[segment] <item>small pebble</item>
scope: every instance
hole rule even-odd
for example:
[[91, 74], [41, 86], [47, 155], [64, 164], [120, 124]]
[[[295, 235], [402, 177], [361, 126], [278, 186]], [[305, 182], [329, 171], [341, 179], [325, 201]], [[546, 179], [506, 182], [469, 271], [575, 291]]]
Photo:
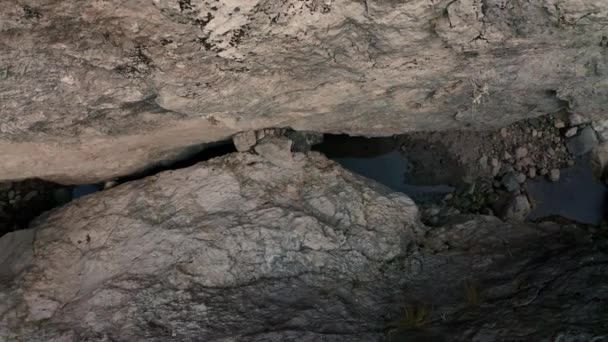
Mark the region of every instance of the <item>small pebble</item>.
[[114, 180], [109, 180], [111, 181], [106, 181], [103, 186], [104, 189], [109, 189], [116, 186], [118, 183], [118, 182]]
[[589, 120], [583, 116], [579, 114], [575, 113], [571, 113], [569, 116], [568, 120], [570, 125], [573, 126], [577, 126], [588, 122]]
[[568, 149], [570, 153], [576, 156], [580, 156], [585, 154], [593, 149], [599, 142], [596, 134], [594, 130], [590, 127], [586, 127], [582, 129], [578, 135], [569, 139], [566, 144]]
[[534, 165], [534, 161], [529, 157], [525, 157], [527, 158], [523, 158], [522, 161], [521, 161], [524, 166], [527, 166]]
[[570, 167], [574, 166], [575, 165], [575, 161], [571, 159], [570, 159], [567, 161], [567, 165]]
[[534, 129], [533, 131], [532, 129], [532, 137], [537, 137], [538, 135], [538, 131]]
[[436, 207], [431, 207], [433, 208], [429, 208], [426, 210], [426, 214], [430, 216], [435, 216], [439, 215], [440, 211], [440, 209]]
[[505, 150], [503, 157], [504, 160], [512, 160], [513, 158], [511, 154], [510, 154], [506, 151]]
[[35, 190], [31, 190], [33, 191], [29, 191], [24, 197], [24, 201], [29, 201], [38, 195], [38, 192]]
[[520, 187], [519, 186], [519, 182], [516, 175], [513, 173], [508, 173], [502, 177], [502, 184], [505, 188], [507, 191], [512, 192], [518, 191]]
[[514, 172], [514, 170], [513, 165], [509, 164], [503, 164], [502, 170], [504, 174], [505, 173]]
[[553, 169], [550, 171], [549, 178], [550, 180], [554, 182], [557, 182], [559, 180], [560, 176], [560, 170], [558, 169]]
[[565, 136], [567, 137], [571, 137], [577, 134], [578, 128], [576, 127], [572, 127], [565, 132]]
[[453, 199], [454, 195], [451, 193], [447, 194], [444, 198], [444, 200], [448, 201], [452, 199]]
[[494, 167], [495, 168], [500, 166], [500, 161], [496, 158], [492, 158], [490, 162], [492, 167]]
[[550, 148], [546, 151], [552, 156], [553, 156], [557, 153], [556, 152], [553, 148]]
[[523, 147], [518, 147], [515, 152], [515, 156], [517, 160], [522, 159], [528, 155], [528, 151], [527, 148]]
[[549, 171], [545, 168], [542, 168], [540, 172], [541, 175], [543, 176], [547, 175]]
[[488, 157], [484, 155], [479, 159], [479, 163], [482, 169], [486, 169], [488, 166]]
[[528, 170], [528, 177], [531, 179], [535, 178], [537, 174], [537, 172], [536, 168], [533, 167]]
[[555, 120], [554, 125], [554, 127], [560, 129], [565, 127], [566, 126], [564, 122], [563, 121], [558, 119], [559, 120]]
[[8, 193], [8, 198], [10, 199], [14, 199], [15, 195], [15, 191], [14, 190], [10, 190]]
[[491, 173], [493, 177], [496, 177], [500, 172], [500, 170], [501, 168], [499, 164], [498, 166], [492, 167], [492, 169]]
[[503, 128], [500, 129], [500, 133], [503, 138], [507, 138], [508, 134], [508, 133], [507, 129], [503, 127]]
[[526, 180], [526, 175], [522, 173], [518, 173], [516, 176], [516, 181], [517, 179], [518, 183], [523, 184]]

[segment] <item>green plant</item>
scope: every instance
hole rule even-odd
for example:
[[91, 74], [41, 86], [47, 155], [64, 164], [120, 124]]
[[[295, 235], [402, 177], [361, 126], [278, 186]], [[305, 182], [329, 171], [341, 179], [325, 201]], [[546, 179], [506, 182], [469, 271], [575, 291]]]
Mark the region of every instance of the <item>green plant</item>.
[[469, 306], [479, 306], [481, 303], [481, 296], [479, 288], [476, 284], [468, 280], [465, 284], [466, 301]]
[[425, 304], [413, 304], [411, 305], [406, 305], [404, 309], [404, 317], [397, 322], [398, 327], [403, 329], [408, 328], [419, 328], [423, 326], [430, 321], [431, 314], [431, 310], [429, 306]]

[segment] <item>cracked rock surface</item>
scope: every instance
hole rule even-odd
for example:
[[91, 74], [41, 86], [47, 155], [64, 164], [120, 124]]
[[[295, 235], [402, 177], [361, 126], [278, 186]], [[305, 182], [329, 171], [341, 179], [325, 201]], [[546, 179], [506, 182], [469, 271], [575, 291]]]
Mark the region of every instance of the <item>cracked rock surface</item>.
[[[30, 229], [6, 234], [0, 241], [0, 339], [4, 341], [394, 341], [428, 340], [437, 341], [585, 341], [600, 338], [608, 326], [605, 315], [608, 291], [604, 285], [608, 262], [606, 241], [573, 226], [508, 224], [490, 216], [458, 216], [441, 228], [427, 228], [419, 222], [417, 208], [409, 198], [346, 171], [317, 153], [293, 153], [293, 164], [288, 168], [254, 154], [236, 153], [180, 170], [170, 171], [84, 197], [42, 216]], [[413, 308], [422, 313], [412, 318]]]
[[604, 28], [608, 13], [604, 0], [542, 0], [538, 1], [470, 0], [415, 0], [411, 1], [297, 0], [273, 1], [249, 0], [115, 0], [79, 2], [52, 0], [3, 1], [0, 13], [0, 155], [0, 179], [8, 180], [38, 177], [64, 183], [92, 183], [135, 172], [152, 163], [174, 158], [204, 144], [228, 138], [235, 133], [275, 126], [300, 130], [382, 136], [411, 131], [498, 127], [517, 120], [567, 109], [598, 119], [608, 104], [606, 83], [608, 43]]
[[[412, 248], [417, 222], [417, 209], [411, 200], [348, 172], [318, 154], [295, 154], [292, 168], [281, 168], [252, 154], [234, 154], [204, 164], [126, 184], [79, 200], [42, 218], [36, 226], [34, 244], [10, 244], [33, 255], [30, 266], [17, 265], [20, 272], [4, 274], [6, 286], [0, 290], [0, 340], [37, 341], [107, 340], [134, 341], [222, 341], [231, 336], [251, 340], [317, 340], [321, 335], [333, 341], [347, 335], [362, 342], [383, 333], [383, 316], [390, 312], [398, 286], [384, 269]], [[31, 239], [27, 230], [6, 235], [3, 239], [11, 241], [17, 233]]]

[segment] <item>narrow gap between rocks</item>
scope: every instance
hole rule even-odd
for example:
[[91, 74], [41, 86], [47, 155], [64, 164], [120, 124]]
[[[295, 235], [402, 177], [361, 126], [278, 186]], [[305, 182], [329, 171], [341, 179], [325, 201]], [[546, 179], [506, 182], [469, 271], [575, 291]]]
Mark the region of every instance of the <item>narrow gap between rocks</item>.
[[67, 186], [41, 180], [34, 179], [16, 182], [0, 182], [0, 237], [9, 232], [27, 228], [30, 222], [44, 212], [63, 205], [78, 198], [110, 188], [123, 183], [147, 177], [164, 171], [185, 168], [206, 160], [237, 151], [231, 141], [223, 141], [211, 145], [207, 144], [199, 146], [193, 146], [185, 149], [186, 153], [176, 160], [157, 163], [139, 172], [126, 176], [96, 184], [84, 184]]
[[[310, 146], [346, 168], [408, 195], [422, 208], [423, 220], [427, 225], [442, 225], [452, 216], [462, 214], [476, 214], [493, 215], [509, 220], [562, 221], [590, 226], [601, 226], [604, 222], [607, 189], [603, 177], [603, 167], [590, 152], [606, 138], [608, 126], [590, 122], [572, 115], [563, 118], [547, 116], [521, 121], [497, 130], [467, 131], [418, 132], [383, 138], [369, 138], [324, 134], [322, 142], [314, 132], [309, 142], [305, 135], [286, 129], [268, 129], [256, 133], [258, 139], [266, 134], [286, 135], [294, 141], [294, 151], [307, 151]], [[209, 159], [236, 152], [232, 141], [223, 141], [212, 145], [190, 146], [177, 160], [160, 162], [136, 173], [100, 184], [65, 186], [38, 180], [0, 183], [0, 236], [11, 231], [27, 228], [30, 221], [44, 212], [78, 198], [116, 185], [150, 176], [163, 171], [185, 168]]]
[[604, 224], [607, 190], [603, 174], [602, 159], [607, 159], [600, 144], [605, 141], [606, 130], [601, 123], [592, 123], [577, 115], [563, 113], [560, 117], [549, 115], [517, 122], [501, 129], [477, 131], [418, 132], [385, 138], [364, 138], [341, 135], [326, 135], [323, 143], [314, 148], [349, 169], [408, 195], [422, 208], [423, 220], [427, 225], [442, 225], [452, 216], [460, 214], [494, 215], [506, 220], [539, 222], [547, 220], [579, 224], [593, 228]]

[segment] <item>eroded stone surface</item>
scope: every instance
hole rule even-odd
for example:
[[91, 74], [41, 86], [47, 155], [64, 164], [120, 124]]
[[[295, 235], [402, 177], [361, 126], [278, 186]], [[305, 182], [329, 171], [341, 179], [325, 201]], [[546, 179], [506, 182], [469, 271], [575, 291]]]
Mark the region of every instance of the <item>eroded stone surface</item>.
[[274, 330], [277, 342], [287, 336], [309, 336], [310, 341], [321, 335], [352, 336], [362, 341], [382, 334], [385, 315], [393, 310], [398, 283], [383, 270], [393, 261], [406, 255], [414, 242], [415, 231], [419, 228], [416, 207], [410, 199], [346, 171], [318, 154], [295, 154], [293, 167], [283, 168], [252, 154], [235, 154], [187, 169], [165, 173], [127, 184], [81, 199], [40, 219], [32, 246], [35, 256], [30, 268], [0, 289], [0, 340], [49, 341], [55, 339], [100, 341], [106, 338], [128, 341], [149, 340], [168, 341], [221, 340], [230, 336], [263, 341], [262, 336]]
[[[608, 295], [604, 280], [608, 265], [606, 242], [575, 227], [552, 224], [506, 224], [493, 217], [456, 217], [443, 227], [425, 228], [418, 220], [418, 210], [410, 199], [344, 170], [316, 153], [293, 155], [294, 163], [289, 169], [252, 154], [232, 154], [185, 169], [166, 172], [79, 199], [39, 219], [32, 231], [13, 232], [0, 239], [0, 266], [13, 265], [0, 282], [0, 339], [8, 341], [267, 341], [406, 341], [434, 337], [433, 341], [510, 341], [517, 339], [536, 341], [581, 341], [603, 336], [607, 323], [602, 319]], [[425, 313], [412, 321], [404, 309]], [[17, 252], [25, 258], [12, 258]]]
[[306, 130], [383, 136], [415, 130], [498, 126], [520, 119], [568, 108], [596, 120], [607, 108], [606, 55], [608, 44], [603, 28], [608, 12], [603, 0], [482, 1], [478, 0], [353, 1], [289, 0], [285, 1], [119, 0], [76, 2], [40, 0], [4, 0], [0, 17], [0, 114], [0, 179], [44, 178], [62, 182], [91, 183], [134, 172], [151, 163], [173, 158], [185, 147], [221, 140], [237, 132], [277, 126]]

